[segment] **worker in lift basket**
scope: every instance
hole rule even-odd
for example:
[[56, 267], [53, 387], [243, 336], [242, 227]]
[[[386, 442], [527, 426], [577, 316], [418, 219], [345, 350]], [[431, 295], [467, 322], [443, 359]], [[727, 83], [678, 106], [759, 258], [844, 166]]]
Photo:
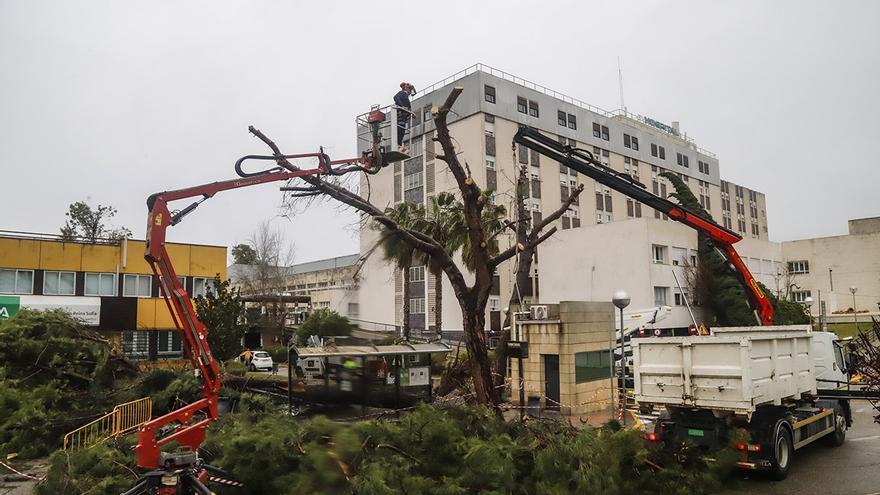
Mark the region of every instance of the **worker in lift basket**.
[[402, 82], [400, 85], [401, 90], [394, 96], [394, 104], [398, 107], [403, 108], [397, 110], [397, 145], [401, 152], [406, 153], [406, 149], [402, 145], [404, 140], [404, 136], [408, 126], [411, 116], [411, 103], [409, 97], [416, 94], [414, 86], [407, 82]]

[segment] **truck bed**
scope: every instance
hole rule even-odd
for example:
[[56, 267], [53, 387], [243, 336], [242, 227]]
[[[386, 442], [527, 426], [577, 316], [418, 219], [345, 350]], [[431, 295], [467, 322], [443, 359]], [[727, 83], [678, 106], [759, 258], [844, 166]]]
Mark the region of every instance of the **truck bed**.
[[633, 353], [635, 397], [638, 402], [676, 406], [724, 410], [742, 414], [753, 413], [758, 406], [764, 404], [780, 405], [784, 399], [798, 399], [804, 393], [816, 394], [816, 382], [810, 352], [812, 335], [808, 325], [797, 326], [735, 327], [713, 329], [712, 334], [707, 336], [637, 338], [632, 340]]

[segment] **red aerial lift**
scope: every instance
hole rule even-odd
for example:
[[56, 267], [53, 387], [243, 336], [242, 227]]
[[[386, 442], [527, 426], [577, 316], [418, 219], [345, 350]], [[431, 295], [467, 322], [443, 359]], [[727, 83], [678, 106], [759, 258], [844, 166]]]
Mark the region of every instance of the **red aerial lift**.
[[764, 326], [773, 325], [773, 307], [767, 296], [758, 284], [737, 252], [733, 245], [742, 239], [739, 234], [720, 225], [667, 199], [656, 195], [647, 190], [646, 186], [627, 174], [616, 172], [597, 161], [589, 151], [569, 146], [542, 134], [536, 129], [522, 125], [514, 137], [514, 141], [623, 194], [651, 207], [672, 219], [688, 226], [708, 236], [712, 241], [716, 248], [720, 250], [735, 269], [756, 314], [759, 323]]
[[[221, 384], [219, 367], [207, 342], [209, 329], [198, 319], [191, 297], [180, 283], [166, 248], [166, 232], [168, 227], [176, 225], [203, 202], [219, 192], [272, 182], [285, 181], [307, 176], [340, 175], [352, 172], [377, 173], [388, 164], [407, 157], [399, 152], [386, 150], [380, 145], [379, 125], [387, 118], [383, 112], [375, 110], [367, 117], [372, 129], [373, 145], [361, 157], [334, 161], [324, 152], [279, 156], [269, 155], [248, 155], [238, 160], [234, 166], [239, 178], [153, 194], [146, 200], [149, 211], [146, 238], [145, 258], [158, 278], [162, 294], [180, 335], [184, 352], [196, 371], [202, 391], [201, 399], [148, 422], [137, 433], [137, 466], [150, 470], [125, 495], [145, 494], [174, 495], [212, 493], [204, 484], [210, 480], [236, 484], [224, 479], [225, 473], [202, 462], [196, 452], [205, 437], [205, 427], [218, 418], [218, 396]], [[277, 162], [277, 166], [256, 172], [245, 172], [241, 167], [246, 160], [268, 160]], [[315, 168], [301, 169], [291, 165], [288, 159], [305, 159], [318, 160]], [[186, 198], [200, 198], [181, 210], [169, 210], [169, 203]], [[175, 440], [183, 449], [176, 452], [162, 452], [159, 448]]]

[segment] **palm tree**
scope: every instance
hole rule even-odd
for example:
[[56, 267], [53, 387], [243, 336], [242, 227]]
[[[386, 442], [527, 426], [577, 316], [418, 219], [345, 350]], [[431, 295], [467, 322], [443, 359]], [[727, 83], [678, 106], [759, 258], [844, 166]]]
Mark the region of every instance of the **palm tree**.
[[[453, 253], [462, 247], [468, 238], [465, 231], [461, 204], [452, 193], [442, 192], [431, 197], [429, 204], [423, 212], [416, 226], [417, 230], [429, 236], [442, 246], [446, 252]], [[438, 260], [431, 256], [427, 256], [426, 263], [429, 271], [434, 277], [434, 286], [435, 300], [434, 304], [435, 328], [438, 337], [442, 338], [442, 283], [443, 267]]]
[[[415, 226], [416, 230], [428, 235], [441, 245], [447, 253], [454, 253], [461, 249], [466, 268], [474, 270], [464, 216], [464, 206], [453, 193], [441, 192], [431, 198], [427, 211], [420, 215], [421, 219]], [[497, 239], [492, 234], [500, 233], [504, 226], [506, 210], [503, 206], [492, 204], [491, 199], [493, 190], [483, 191], [483, 200], [482, 220], [483, 226], [490, 238], [490, 253], [498, 253]], [[442, 281], [443, 267], [438, 261], [428, 257], [427, 262], [428, 268], [434, 277], [435, 289], [435, 321], [438, 336], [442, 336]]]
[[[403, 299], [402, 303], [403, 321], [403, 336], [407, 341], [410, 337], [410, 323], [409, 319], [410, 301], [410, 284], [409, 269], [416, 258], [416, 252], [410, 245], [403, 241], [397, 233], [389, 231], [383, 226], [379, 225], [374, 227], [381, 233], [375, 247], [381, 247], [385, 259], [392, 262], [396, 268], [403, 272]], [[419, 216], [424, 214], [420, 207], [404, 202], [384, 210], [385, 214], [403, 228], [414, 228]]]

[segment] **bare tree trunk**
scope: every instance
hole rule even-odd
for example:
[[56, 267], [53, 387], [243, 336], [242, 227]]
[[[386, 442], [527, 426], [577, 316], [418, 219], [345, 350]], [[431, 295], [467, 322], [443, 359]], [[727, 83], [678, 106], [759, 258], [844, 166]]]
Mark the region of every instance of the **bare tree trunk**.
[[473, 381], [475, 398], [478, 402], [491, 406], [500, 414], [498, 407], [500, 400], [500, 389], [495, 387], [492, 378], [492, 372], [488, 356], [485, 329], [485, 317], [484, 312], [476, 309], [481, 306], [477, 303], [478, 296], [474, 294], [467, 297], [462, 306], [465, 342], [471, 369], [471, 376]]

